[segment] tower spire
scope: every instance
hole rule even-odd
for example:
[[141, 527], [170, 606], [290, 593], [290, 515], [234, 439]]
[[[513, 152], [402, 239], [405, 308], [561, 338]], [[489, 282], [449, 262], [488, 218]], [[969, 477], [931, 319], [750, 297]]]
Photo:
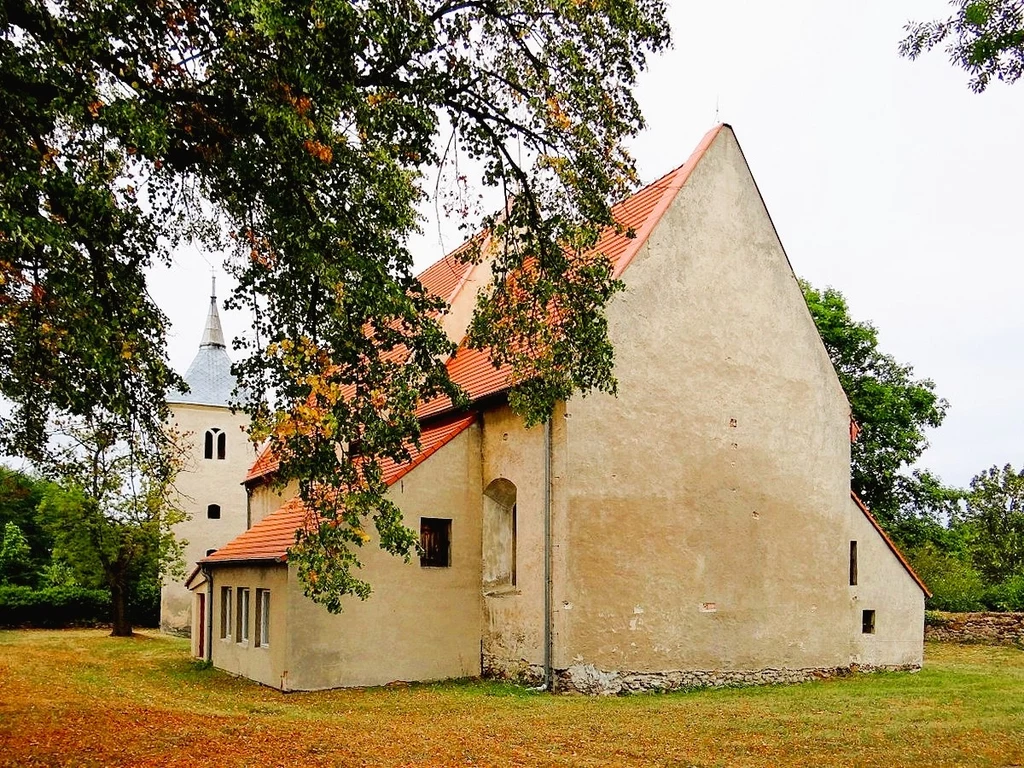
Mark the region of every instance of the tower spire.
[[211, 286], [210, 307], [202, 340], [200, 346], [201, 348], [210, 347], [215, 347], [226, 348], [224, 338], [218, 311], [216, 295], [216, 277], [213, 273], [211, 280]]

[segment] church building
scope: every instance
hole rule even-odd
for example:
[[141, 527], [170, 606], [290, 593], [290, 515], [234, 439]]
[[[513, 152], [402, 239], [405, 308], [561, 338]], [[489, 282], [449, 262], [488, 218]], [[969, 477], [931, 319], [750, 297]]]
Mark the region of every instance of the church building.
[[[597, 245], [626, 286], [607, 306], [619, 395], [594, 394], [560, 403], [548, 423], [528, 429], [507, 405], [508, 374], [463, 341], [476, 296], [492, 280], [487, 260], [467, 265], [449, 255], [422, 273], [421, 283], [451, 306], [442, 322], [458, 348], [447, 367], [471, 398], [470, 408], [456, 411], [446, 399], [421, 403], [422, 447], [407, 464], [385, 467], [391, 496], [420, 537], [422, 553], [407, 564], [370, 544], [360, 552], [373, 593], [366, 602], [353, 598], [337, 616], [305, 597], [287, 551], [308, 517], [293, 488], [274, 490], [275, 457], [266, 449], [251, 463], [219, 399], [203, 393], [174, 407], [198, 436], [196, 465], [222, 474], [197, 477], [192, 493], [198, 505], [220, 504], [222, 529], [208, 515], [191, 524], [193, 649], [217, 667], [286, 691], [486, 675], [549, 683], [555, 689], [602, 693], [732, 684], [793, 682], [861, 670], [913, 670], [921, 667], [925, 587], [849, 487], [852, 414], [734, 132], [725, 124], [708, 132], [688, 161], [615, 207], [615, 216], [637, 236], [607, 232]], [[204, 439], [215, 428], [227, 434], [227, 458], [206, 458]], [[226, 354], [209, 330], [199, 354]], [[181, 589], [176, 587], [173, 616], [188, 616]]]

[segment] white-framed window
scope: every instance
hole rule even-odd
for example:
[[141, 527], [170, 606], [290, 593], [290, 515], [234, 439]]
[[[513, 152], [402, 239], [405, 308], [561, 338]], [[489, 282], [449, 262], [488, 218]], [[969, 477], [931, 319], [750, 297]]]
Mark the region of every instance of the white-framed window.
[[232, 636], [232, 587], [221, 587], [221, 626], [220, 637], [226, 640], [230, 640]]
[[237, 591], [237, 614], [236, 641], [239, 643], [247, 643], [249, 639], [250, 594], [250, 589], [240, 587]]
[[255, 644], [258, 647], [269, 647], [270, 594], [270, 591], [265, 589], [256, 589], [256, 612], [255, 633], [256, 631]]

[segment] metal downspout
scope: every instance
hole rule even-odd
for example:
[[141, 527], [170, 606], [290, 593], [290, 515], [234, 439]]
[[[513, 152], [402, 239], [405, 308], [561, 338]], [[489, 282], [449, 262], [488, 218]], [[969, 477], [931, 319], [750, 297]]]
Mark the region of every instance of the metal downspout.
[[544, 566], [545, 582], [544, 605], [544, 664], [545, 688], [549, 691], [553, 691], [553, 637], [552, 624], [553, 620], [552, 601], [552, 531], [551, 508], [551, 422], [550, 417], [545, 421], [544, 458]]
[[207, 626], [206, 639], [206, 647], [204, 650], [204, 656], [206, 661], [212, 663], [213, 613], [213, 571], [210, 569], [204, 569], [204, 573], [207, 578], [208, 589], [207, 600], [207, 611], [206, 622]]

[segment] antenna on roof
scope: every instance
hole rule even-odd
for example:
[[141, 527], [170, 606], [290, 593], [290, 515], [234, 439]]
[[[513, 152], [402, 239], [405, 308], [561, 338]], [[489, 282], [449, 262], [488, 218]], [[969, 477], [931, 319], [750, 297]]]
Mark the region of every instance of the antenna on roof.
[[215, 268], [211, 266], [211, 299], [216, 299], [216, 273]]

